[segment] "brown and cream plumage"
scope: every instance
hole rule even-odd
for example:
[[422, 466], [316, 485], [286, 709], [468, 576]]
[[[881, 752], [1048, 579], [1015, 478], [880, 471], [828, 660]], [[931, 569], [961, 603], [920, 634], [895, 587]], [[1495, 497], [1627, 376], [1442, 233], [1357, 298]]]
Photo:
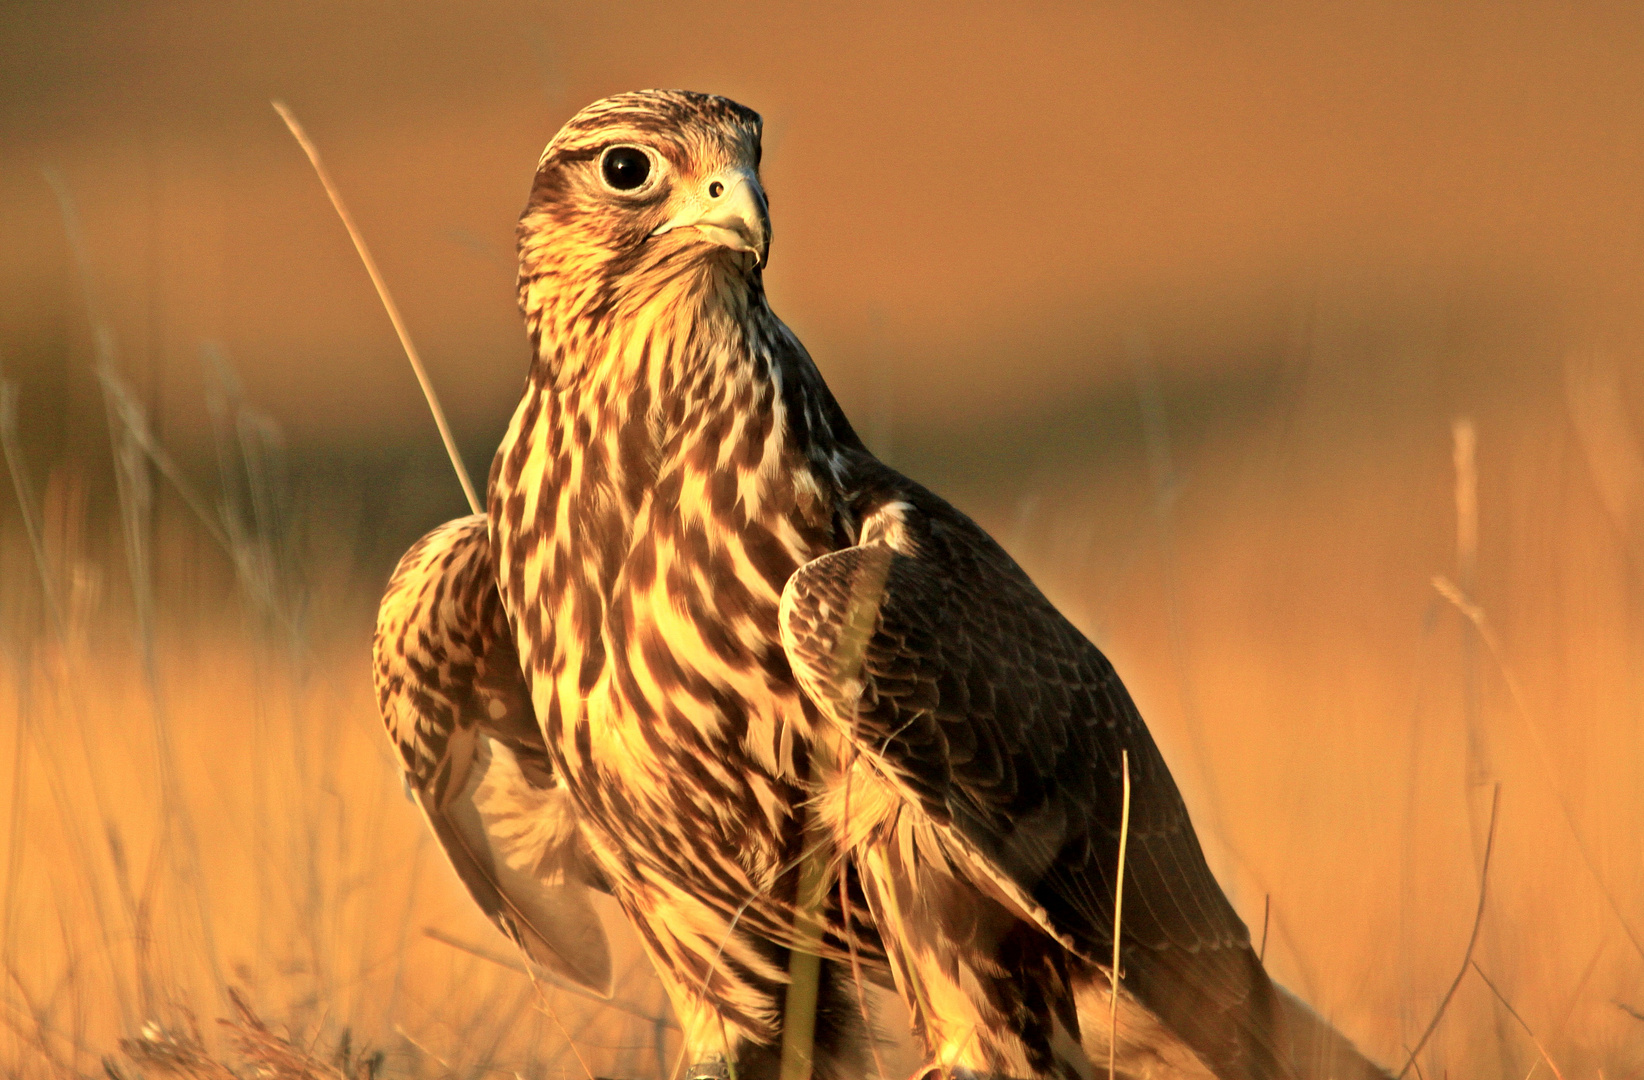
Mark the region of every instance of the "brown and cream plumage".
[[[852, 953], [866, 977], [898, 987], [942, 1076], [1087, 1077], [1105, 1057], [1121, 751], [1128, 752], [1134, 782], [1117, 1061], [1127, 1076], [1366, 1078], [1386, 1075], [1266, 977], [1243, 926], [1209, 871], [1169, 771], [1112, 667], [977, 525], [936, 496], [878, 462], [858, 440], [802, 345], [768, 308], [761, 277], [770, 239], [757, 114], [718, 96], [651, 90], [609, 98], [582, 110], [547, 146], [519, 230], [519, 298], [535, 353], [524, 394], [492, 467], [486, 547], [474, 518], [439, 529], [402, 561], [378, 633], [378, 692], [436, 833], [459, 785], [453, 730], [532, 766], [507, 772], [515, 791], [553, 792], [551, 839], [530, 850], [550, 872], [472, 890], [503, 927], [569, 969], [597, 968], [593, 957], [568, 955], [552, 912], [576, 913], [589, 885], [607, 886], [637, 930], [671, 997], [700, 1075], [777, 1076], [784, 1045], [819, 1077], [863, 1076], [865, 1029], [849, 979]], [[545, 924], [522, 933], [510, 906], [527, 885]], [[474, 838], [450, 826], [441, 837], [461, 873]], [[819, 973], [815, 1016], [788, 993]]]
[[380, 709], [399, 754], [408, 787], [466, 888], [488, 917], [532, 959], [554, 973], [600, 994], [610, 994], [611, 972], [608, 944], [587, 890], [605, 887], [582, 839], [573, 803], [550, 763], [496, 587], [485, 518], [475, 515], [442, 525], [415, 544], [401, 560], [378, 612], [374, 674]]

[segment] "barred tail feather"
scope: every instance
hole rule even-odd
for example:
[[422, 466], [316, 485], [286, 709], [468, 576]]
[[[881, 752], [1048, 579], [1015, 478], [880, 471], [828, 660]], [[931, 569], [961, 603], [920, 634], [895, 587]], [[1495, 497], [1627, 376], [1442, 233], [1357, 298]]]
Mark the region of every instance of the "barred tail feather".
[[1294, 994], [1275, 984], [1277, 995], [1277, 1021], [1282, 1046], [1286, 1046], [1298, 1080], [1390, 1080], [1391, 1073], [1366, 1058], [1349, 1039]]

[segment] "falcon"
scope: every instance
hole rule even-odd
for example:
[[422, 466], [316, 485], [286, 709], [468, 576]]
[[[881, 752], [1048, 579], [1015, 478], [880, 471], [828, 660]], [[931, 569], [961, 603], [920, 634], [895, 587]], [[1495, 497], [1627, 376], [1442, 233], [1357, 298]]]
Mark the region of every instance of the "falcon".
[[[859, 979], [894, 987], [909, 1007], [933, 1077], [1092, 1078], [1113, 1058], [1121, 1076], [1317, 1080], [1388, 1076], [1268, 976], [1207, 864], [1171, 773], [1114, 669], [984, 530], [939, 497], [876, 460], [854, 432], [805, 349], [771, 310], [762, 283], [771, 237], [757, 114], [720, 96], [647, 90], [610, 97], [581, 110], [545, 148], [518, 231], [518, 297], [533, 350], [526, 388], [491, 468], [487, 512], [437, 528], [402, 559], [381, 609], [375, 650], [378, 699], [416, 799], [467, 888], [497, 926], [551, 972], [606, 992], [611, 962], [589, 891], [609, 891], [637, 933], [679, 1017], [691, 1077], [864, 1077], [870, 1031]], [[1125, 762], [1132, 782], [1116, 1005], [1111, 972]]]

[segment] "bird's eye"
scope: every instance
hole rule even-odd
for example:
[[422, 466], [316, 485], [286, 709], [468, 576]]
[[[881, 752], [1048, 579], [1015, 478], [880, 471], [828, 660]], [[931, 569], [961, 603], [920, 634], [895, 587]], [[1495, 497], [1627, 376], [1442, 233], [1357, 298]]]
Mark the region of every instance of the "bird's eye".
[[606, 184], [618, 191], [633, 191], [643, 186], [651, 173], [651, 159], [642, 149], [630, 146], [617, 146], [606, 151], [601, 162], [601, 171]]

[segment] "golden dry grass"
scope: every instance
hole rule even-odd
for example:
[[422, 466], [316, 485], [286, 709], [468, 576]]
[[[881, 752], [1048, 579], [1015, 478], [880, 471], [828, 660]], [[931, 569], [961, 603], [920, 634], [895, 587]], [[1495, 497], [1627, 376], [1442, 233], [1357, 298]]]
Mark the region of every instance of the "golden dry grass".
[[[1174, 766], [1217, 872], [1261, 940], [1270, 969], [1396, 1070], [1424, 1036], [1419, 1075], [1621, 1077], [1644, 1069], [1644, 728], [1640, 722], [1644, 600], [1638, 561], [1644, 466], [1623, 365], [1604, 356], [1576, 355], [1463, 421], [1425, 401], [1414, 417], [1368, 408], [1351, 332], [1323, 329], [1296, 363], [1301, 373], [1252, 424], [1195, 424], [1135, 353], [1135, 427], [1084, 457], [1078, 437], [1028, 476], [950, 468], [944, 490], [991, 528], [1116, 661]], [[6, 446], [25, 481], [1, 539], [0, 738], [7, 747], [0, 1057], [9, 1075], [374, 1076], [658, 1076], [672, 1059], [661, 992], [614, 916], [624, 1010], [532, 984], [460, 890], [405, 800], [369, 694], [367, 633], [380, 570], [362, 571], [323, 496], [296, 503], [283, 483], [277, 437], [267, 418], [224, 394], [215, 488], [159, 461], [130, 393], [109, 376], [114, 498], [88, 497], [89, 462], [61, 462], [37, 494], [18, 446]], [[1501, 790], [1487, 901], [1475, 925], [1493, 790]], [[890, 1075], [911, 1063], [905, 1041], [892, 1048]], [[902, 1021], [881, 997], [888, 1032]]]
[[[1268, 908], [1268, 965], [1384, 1060], [1399, 1066], [1462, 965], [1479, 887], [1467, 718], [1483, 732], [1483, 783], [1503, 788], [1496, 853], [1474, 961], [1421, 1059], [1423, 1075], [1622, 1077], [1644, 1066], [1644, 979], [1639, 850], [1638, 583], [1625, 532], [1631, 459], [1591, 462], [1588, 453], [1631, 454], [1630, 432], [1593, 403], [1576, 400], [1575, 420], [1531, 409], [1482, 475], [1487, 507], [1481, 551], [1514, 569], [1461, 594], [1454, 551], [1376, 550], [1382, 513], [1454, 513], [1450, 447], [1435, 439], [1426, 463], [1399, 454], [1340, 483], [1341, 457], [1250, 472], [1248, 443], [1197, 458], [1202, 478], [1155, 516], [1150, 485], [1071, 468], [1043, 491], [1063, 493], [1053, 511], [979, 492], [956, 492], [1099, 637], [1134, 686], [1189, 797], [1214, 863], [1258, 937]], [[646, 1020], [533, 984], [517, 971], [426, 935], [425, 927], [506, 959], [506, 946], [471, 908], [404, 798], [368, 692], [366, 630], [372, 596], [316, 521], [269, 546], [243, 523], [241, 564], [302, 569], [259, 601], [181, 504], [163, 498], [148, 544], [156, 610], [139, 621], [120, 545], [100, 545], [74, 470], [58, 470], [37, 497], [47, 581], [63, 620], [58, 634], [21, 529], [4, 536], [6, 654], [0, 672], [0, 737], [7, 747], [2, 1061], [18, 1077], [166, 1073], [212, 1076], [222, 1061], [245, 1075], [657, 1076], [656, 1028]], [[617, 925], [621, 996], [639, 1012], [666, 1013], [660, 990]], [[1104, 542], [1081, 517], [1106, 506], [1145, 524]], [[1544, 498], [1516, 490], [1512, 469], [1529, 470]], [[1491, 528], [1522, 534], [1518, 554], [1491, 540]], [[1213, 509], [1232, 492], [1239, 514]]]
[[[162, 610], [149, 628], [158, 678], [146, 675], [123, 568], [87, 561], [76, 482], [58, 475], [43, 499], [49, 579], [70, 613], [60, 638], [45, 617], [26, 545], [4, 545], [8, 630], [0, 718], [8, 753], [3, 1016], [0, 1058], [8, 1075], [65, 1077], [98, 1073], [106, 1057], [123, 1075], [212, 1074], [203, 1062], [226, 1061], [246, 1075], [302, 1076], [384, 1070], [394, 1075], [581, 1074], [575, 1053], [606, 1074], [654, 1074], [654, 1025], [531, 982], [516, 971], [429, 937], [427, 927], [506, 956], [507, 946], [473, 909], [405, 800], [371, 700], [361, 623], [322, 606], [331, 583], [345, 589], [344, 607], [356, 616], [369, 609], [340, 583], [318, 582], [314, 630], [293, 638], [264, 606], [248, 600], [202, 534], [184, 521], [159, 531], [160, 574], [191, 596], [186, 617]], [[618, 955], [623, 991], [642, 1013], [665, 1015], [661, 994], [630, 949]], [[576, 1053], [559, 1030], [577, 1033]]]

